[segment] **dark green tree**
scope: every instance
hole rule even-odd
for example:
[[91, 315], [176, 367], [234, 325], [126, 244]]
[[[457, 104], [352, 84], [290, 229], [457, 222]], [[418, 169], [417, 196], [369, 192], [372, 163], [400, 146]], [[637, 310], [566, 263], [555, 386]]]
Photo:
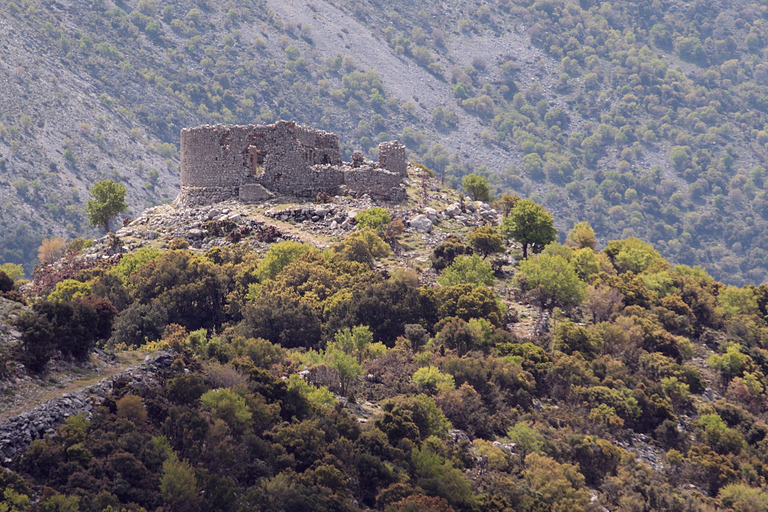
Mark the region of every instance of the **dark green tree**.
[[485, 259], [488, 255], [504, 251], [504, 240], [492, 226], [483, 226], [478, 228], [468, 236], [468, 241], [471, 247]]
[[430, 258], [433, 268], [438, 272], [449, 266], [458, 255], [469, 255], [473, 254], [472, 248], [463, 244], [459, 238], [454, 235], [449, 235], [444, 242], [435, 247]]

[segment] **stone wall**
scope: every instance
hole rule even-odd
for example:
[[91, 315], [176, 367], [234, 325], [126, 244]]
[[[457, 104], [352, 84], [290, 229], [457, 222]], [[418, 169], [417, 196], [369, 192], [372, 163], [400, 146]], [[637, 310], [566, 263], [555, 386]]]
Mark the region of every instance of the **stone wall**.
[[142, 390], [159, 384], [156, 374], [158, 370], [167, 370], [174, 361], [174, 353], [170, 351], [163, 351], [147, 357], [143, 364], [128, 369], [124, 372], [108, 378], [74, 393], [51, 399], [36, 407], [0, 423], [0, 465], [9, 466], [14, 455], [27, 449], [33, 440], [42, 438], [46, 435], [55, 435], [54, 429], [64, 423], [67, 417], [84, 412], [89, 419], [94, 407], [112, 392], [114, 384], [119, 381], [135, 394], [141, 394]]
[[387, 199], [399, 199], [404, 195], [398, 191], [393, 195], [393, 189], [399, 187], [400, 178], [408, 175], [404, 147], [396, 142], [381, 143], [379, 164], [363, 173], [357, 168], [351, 175], [341, 158], [338, 135], [298, 125], [290, 121], [280, 121], [274, 124], [263, 126], [204, 126], [184, 129], [181, 133], [181, 189], [177, 202], [187, 205], [210, 204], [229, 199], [238, 199], [250, 202], [264, 200], [268, 192], [305, 197], [315, 197], [320, 192], [332, 195], [340, 194], [343, 185], [356, 194], [367, 194]]
[[400, 201], [405, 199], [405, 189], [400, 186], [402, 179], [401, 175], [397, 173], [375, 167], [369, 163], [360, 166], [345, 169], [344, 177], [346, 186], [349, 191], [355, 195], [369, 194], [373, 197], [383, 197], [395, 201]]
[[379, 167], [392, 172], [402, 177], [407, 177], [407, 165], [405, 147], [396, 141], [391, 142], [383, 142], [378, 145], [378, 159]]

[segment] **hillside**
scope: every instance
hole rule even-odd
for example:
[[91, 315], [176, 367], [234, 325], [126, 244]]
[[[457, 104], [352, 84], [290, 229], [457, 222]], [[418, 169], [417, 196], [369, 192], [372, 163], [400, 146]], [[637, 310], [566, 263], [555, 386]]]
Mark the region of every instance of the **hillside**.
[[83, 207], [89, 185], [101, 178], [121, 179], [129, 189], [130, 216], [175, 198], [178, 182], [178, 136], [182, 127], [208, 123], [268, 123], [283, 117], [340, 134], [346, 155], [359, 148], [373, 153], [378, 141], [396, 138], [408, 144], [412, 160], [426, 164], [455, 186], [470, 171], [488, 176], [497, 192], [512, 191], [540, 202], [556, 214], [561, 240], [576, 221], [589, 220], [601, 242], [633, 235], [653, 243], [669, 261], [702, 265], [722, 283], [759, 284], [766, 274], [766, 128], [765, 6], [744, 0], [726, 3], [662, 1], [566, 2], [555, 0], [484, 3], [457, 1], [435, 3], [245, 0], [237, 2], [79, 1], [68, 2], [27, 0], [0, 5], [0, 58], [6, 87], [0, 98], [0, 178], [3, 207], [0, 214], [2, 261], [26, 263], [29, 273], [42, 237], [96, 235], [85, 223]]
[[[12, 283], [0, 274], [2, 305], [0, 373], [7, 400], [18, 413], [18, 397], [40, 398], [40, 382], [56, 377], [68, 394], [0, 423], [0, 482], [6, 490], [0, 505], [15, 510], [252, 510], [512, 511], [563, 510], [765, 510], [768, 421], [768, 285], [737, 287], [718, 283], [701, 268], [670, 264], [651, 246], [634, 237], [615, 241], [600, 252], [588, 224], [570, 230], [566, 246], [554, 241], [553, 217], [530, 200], [511, 201], [504, 213], [458, 195], [423, 169], [410, 165], [403, 204], [340, 195], [317, 202], [282, 195], [254, 205], [228, 201], [206, 206], [163, 205], [146, 210], [128, 225], [38, 269], [33, 283]], [[110, 359], [92, 352], [96, 344], [127, 363], [135, 350], [154, 352], [144, 363], [91, 386], [93, 368]]]

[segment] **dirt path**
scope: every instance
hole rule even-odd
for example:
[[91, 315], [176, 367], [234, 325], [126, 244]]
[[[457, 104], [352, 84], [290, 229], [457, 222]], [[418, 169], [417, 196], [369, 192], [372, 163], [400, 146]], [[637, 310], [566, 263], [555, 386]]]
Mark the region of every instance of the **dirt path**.
[[53, 398], [78, 391], [99, 381], [125, 371], [128, 367], [140, 364], [148, 353], [140, 351], [126, 351], [117, 354], [118, 360], [110, 364], [103, 363], [90, 368], [76, 368], [50, 373], [41, 379], [27, 381], [22, 385], [11, 392], [0, 395], [0, 422], [37, 406]]

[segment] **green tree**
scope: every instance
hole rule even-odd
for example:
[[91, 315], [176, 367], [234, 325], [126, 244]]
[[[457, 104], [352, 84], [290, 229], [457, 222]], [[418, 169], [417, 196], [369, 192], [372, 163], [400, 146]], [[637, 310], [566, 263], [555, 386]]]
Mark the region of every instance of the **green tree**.
[[376, 258], [388, 255], [392, 252], [387, 243], [382, 240], [372, 228], [364, 228], [351, 234], [342, 242], [333, 247], [346, 261], [354, 261], [367, 264], [372, 267]]
[[755, 488], [739, 483], [727, 485], [720, 490], [719, 498], [723, 506], [730, 510], [741, 512], [762, 512], [768, 510], [768, 496], [763, 489]]
[[0, 266], [0, 272], [4, 272], [10, 279], [15, 280], [20, 278], [24, 276], [24, 272], [23, 268], [21, 264], [6, 263]]
[[595, 233], [592, 227], [586, 222], [579, 222], [569, 231], [566, 240], [566, 245], [577, 248], [588, 248], [595, 250], [596, 248]]
[[414, 374], [411, 379], [413, 383], [417, 385], [419, 389], [428, 393], [433, 394], [451, 391], [455, 388], [455, 384], [454, 377], [448, 374], [441, 373], [437, 367], [431, 366], [419, 368]]
[[468, 241], [470, 246], [485, 259], [488, 255], [504, 251], [504, 243], [503, 238], [492, 226], [483, 226], [478, 228], [468, 236]]
[[477, 255], [474, 254], [470, 256], [457, 256], [449, 266], [443, 270], [442, 274], [436, 279], [442, 286], [451, 286], [459, 284], [470, 284], [474, 286], [483, 285], [487, 286], [492, 284], [494, 280], [494, 276], [491, 264], [482, 259]]
[[362, 364], [365, 355], [369, 347], [373, 342], [373, 335], [368, 326], [363, 325], [359, 325], [352, 328], [345, 328], [335, 334], [335, 346], [350, 355], [355, 354], [357, 357], [358, 363]]
[[101, 180], [94, 185], [89, 191], [90, 198], [87, 202], [85, 209], [88, 214], [88, 221], [91, 225], [98, 226], [103, 226], [106, 232], [109, 232], [109, 222], [111, 218], [124, 211], [128, 210], [128, 206], [125, 200], [127, 190], [123, 184], [115, 182], [111, 180]]
[[245, 399], [230, 389], [222, 389], [212, 390], [205, 393], [200, 397], [200, 401], [206, 409], [210, 410], [213, 416], [223, 419], [233, 430], [243, 432], [250, 424], [253, 416], [249, 409]]
[[517, 279], [521, 287], [541, 309], [547, 309], [551, 310], [555, 307], [569, 308], [580, 304], [586, 296], [586, 284], [579, 279], [572, 265], [561, 256], [555, 255], [542, 254], [535, 257], [528, 258], [522, 261], [518, 269]]
[[526, 458], [524, 475], [533, 497], [536, 501], [529, 510], [550, 510], [554, 512], [562, 512], [574, 510], [584, 510], [589, 502], [590, 496], [585, 487], [585, 478], [579, 471], [577, 465], [567, 464], [560, 464], [552, 458], [540, 455], [536, 453], [530, 453]]
[[501, 233], [506, 237], [516, 239], [523, 247], [523, 258], [527, 258], [529, 246], [536, 253], [541, 252], [546, 245], [555, 240], [557, 231], [554, 227], [554, 222], [550, 213], [530, 199], [519, 200], [510, 212], [509, 216], [505, 217], [500, 228]]
[[288, 265], [297, 259], [303, 254], [311, 249], [309, 245], [293, 241], [284, 241], [271, 246], [258, 266], [256, 273], [258, 280], [262, 282], [268, 279], [275, 279], [278, 274]]
[[163, 462], [162, 471], [162, 476], [160, 482], [160, 490], [167, 509], [173, 512], [184, 512], [193, 510], [197, 510], [197, 506], [200, 498], [194, 470], [187, 461], [179, 461], [175, 455]]
[[327, 362], [329, 367], [336, 371], [339, 378], [341, 395], [347, 396], [350, 385], [354, 379], [361, 375], [363, 371], [362, 367], [358, 362], [356, 358], [335, 347], [331, 347], [326, 353]]
[[630, 237], [624, 240], [618, 240], [610, 241], [603, 251], [609, 258], [616, 269], [619, 273], [630, 271], [638, 274], [646, 270], [653, 265], [658, 263], [665, 268], [660, 270], [668, 269], [668, 265], [659, 252], [649, 244], [635, 237]]
[[517, 445], [520, 455], [521, 462], [523, 462], [529, 453], [537, 453], [542, 454], [541, 450], [544, 444], [541, 434], [534, 428], [523, 422], [519, 422], [508, 429], [507, 434], [511, 441]]
[[490, 189], [487, 180], [482, 176], [471, 173], [463, 178], [462, 185], [466, 191], [470, 194], [473, 200], [488, 201], [490, 198]]

